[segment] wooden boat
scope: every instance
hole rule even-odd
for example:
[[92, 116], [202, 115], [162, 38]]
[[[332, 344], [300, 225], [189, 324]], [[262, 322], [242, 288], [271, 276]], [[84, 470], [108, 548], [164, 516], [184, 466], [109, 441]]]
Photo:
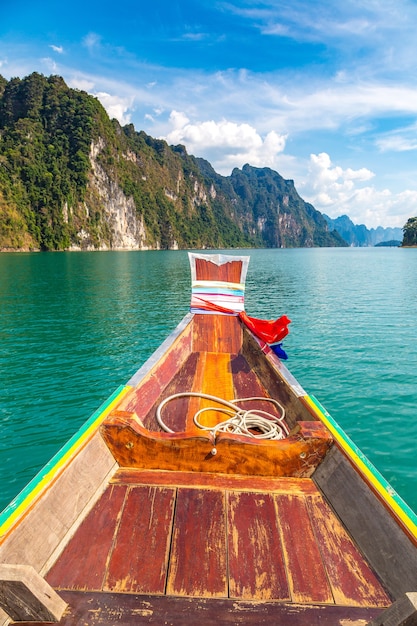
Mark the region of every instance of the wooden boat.
[[[286, 625], [409, 625], [417, 623], [417, 518], [314, 397], [306, 393], [263, 337], [278, 325], [258, 323], [243, 312], [243, 297], [247, 257], [190, 254], [193, 290], [191, 310], [173, 333], [125, 385], [121, 386], [0, 516], [0, 623], [58, 623], [63, 625], [200, 624]], [[285, 335], [288, 319], [280, 318], [278, 335]], [[220, 405], [211, 396], [233, 402], [233, 407]], [[230, 424], [237, 419], [241, 432]], [[221, 431], [216, 425], [227, 422]]]

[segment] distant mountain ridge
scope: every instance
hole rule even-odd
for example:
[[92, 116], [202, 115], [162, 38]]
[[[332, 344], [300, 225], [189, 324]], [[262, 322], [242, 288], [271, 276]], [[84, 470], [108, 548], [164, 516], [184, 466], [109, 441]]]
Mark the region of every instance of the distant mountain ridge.
[[346, 214], [334, 219], [324, 214], [323, 215], [330, 229], [336, 230], [349, 246], [362, 247], [374, 246], [386, 242], [396, 241], [401, 244], [403, 237], [403, 229], [398, 227], [394, 228], [386, 228], [380, 227], [368, 229], [365, 225], [355, 225]]
[[208, 162], [189, 155], [184, 146], [170, 146], [164, 141], [153, 138], [129, 125], [123, 127], [115, 120], [111, 120], [98, 100], [85, 92], [69, 88], [61, 77], [34, 73], [23, 79], [14, 78], [9, 81], [0, 76], [0, 250], [174, 249], [186, 248], [281, 247], [346, 246], [345, 240], [329, 226], [321, 213], [299, 196], [292, 181], [267, 168], [256, 168], [246, 165], [225, 178], [217, 174]]

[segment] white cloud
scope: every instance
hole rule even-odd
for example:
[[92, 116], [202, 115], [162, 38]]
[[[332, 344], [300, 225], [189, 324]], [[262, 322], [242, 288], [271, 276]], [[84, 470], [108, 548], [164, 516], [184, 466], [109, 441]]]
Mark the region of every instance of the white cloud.
[[241, 167], [246, 163], [256, 166], [276, 166], [278, 156], [285, 149], [286, 136], [273, 131], [268, 132], [263, 138], [254, 127], [246, 123], [240, 124], [226, 120], [217, 122], [213, 120], [195, 123], [191, 123], [188, 117], [182, 112], [172, 111], [169, 120], [171, 128], [165, 137], [169, 144], [184, 144], [190, 153], [208, 159], [217, 172], [228, 175], [234, 167]]
[[47, 71], [54, 73], [54, 74], [58, 73], [58, 66], [55, 61], [56, 60], [49, 58], [51, 57], [45, 57], [41, 59], [42, 64], [49, 70]]
[[265, 0], [261, 3], [228, 0], [227, 4], [222, 4], [231, 12], [246, 20], [249, 26], [270, 37], [273, 46], [275, 36], [292, 38], [296, 43], [316, 43], [334, 53], [335, 59], [341, 54], [345, 64], [352, 63], [355, 68], [359, 66], [358, 57], [376, 72], [383, 72], [399, 70], [406, 72], [411, 68], [414, 72], [416, 48], [415, 27], [417, 15], [417, 9], [414, 2], [407, 0], [380, 0], [359, 3], [355, 0], [346, 0], [342, 2], [323, 0], [317, 0], [313, 3], [308, 3], [304, 0], [291, 0], [291, 2], [278, 2], [274, 0]]
[[333, 218], [346, 214], [357, 224], [365, 224], [368, 228], [380, 226], [403, 227], [409, 217], [416, 213], [417, 199], [417, 190], [406, 190], [396, 194], [387, 189], [378, 190], [375, 186], [363, 185], [374, 177], [374, 173], [366, 168], [355, 170], [334, 165], [327, 153], [311, 154], [307, 178], [298, 185], [298, 189], [303, 198], [313, 204], [315, 208]]
[[68, 85], [73, 88], [81, 90], [92, 93], [92, 92], [94, 88], [94, 81], [81, 77], [76, 77], [68, 81]]
[[118, 120], [121, 125], [125, 125], [131, 122], [131, 113], [129, 112], [133, 103], [133, 99], [130, 97], [123, 98], [116, 95], [111, 95], [105, 92], [99, 92], [94, 94], [100, 101], [106, 110], [110, 118], [114, 118]]
[[83, 40], [83, 45], [91, 51], [95, 49], [96, 48], [100, 47], [101, 43], [101, 36], [93, 32], [90, 32]]
[[51, 45], [49, 47], [55, 52], [59, 54], [63, 54], [64, 50], [65, 49], [61, 46]]
[[405, 152], [412, 151], [417, 149], [417, 124], [413, 124], [407, 127], [399, 128], [389, 133], [385, 133], [376, 140], [376, 144], [382, 153], [390, 151], [399, 152]]

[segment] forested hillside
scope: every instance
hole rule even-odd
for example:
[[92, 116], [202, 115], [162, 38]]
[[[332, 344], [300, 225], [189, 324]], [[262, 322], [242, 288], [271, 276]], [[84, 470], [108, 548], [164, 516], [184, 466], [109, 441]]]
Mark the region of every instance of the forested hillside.
[[15, 78], [9, 81], [0, 76], [0, 249], [29, 249], [52, 250], [75, 249], [139, 249], [261, 247], [336, 246], [346, 244], [335, 231], [330, 232], [322, 215], [299, 197], [292, 182], [269, 169], [246, 166], [241, 170], [235, 169], [230, 177], [219, 176], [207, 162], [189, 155], [183, 146], [170, 146], [164, 141], [155, 139], [129, 125], [122, 128], [116, 120], [111, 120], [98, 100], [84, 92], [69, 88], [60, 76], [46, 77], [35, 73], [23, 79]]
[[403, 237], [402, 246], [417, 246], [417, 217], [409, 218], [403, 229]]

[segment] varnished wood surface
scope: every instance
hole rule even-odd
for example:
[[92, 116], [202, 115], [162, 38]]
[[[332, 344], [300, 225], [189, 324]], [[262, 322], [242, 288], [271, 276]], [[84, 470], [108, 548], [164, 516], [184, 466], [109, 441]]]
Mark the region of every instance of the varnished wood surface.
[[234, 259], [224, 263], [218, 264], [212, 262], [211, 260], [202, 258], [196, 258], [195, 260], [196, 280], [214, 280], [235, 283], [241, 283], [242, 264], [243, 266], [242, 260]]
[[[327, 605], [297, 605], [278, 602], [254, 602], [225, 599], [199, 598], [188, 598], [129, 594], [61, 591], [61, 595], [68, 604], [68, 608], [60, 622], [59, 626], [126, 626], [151, 624], [169, 626], [235, 626], [242, 624], [249, 626], [365, 626], [383, 611], [379, 608], [373, 608]], [[34, 623], [27, 622], [25, 626], [51, 626], [46, 623]]]
[[[269, 392], [243, 354], [220, 350], [224, 337], [228, 337], [236, 350], [241, 344], [242, 329], [236, 317], [216, 315], [199, 315], [194, 322], [194, 344], [203, 342], [205, 347], [216, 351], [193, 352], [182, 360], [182, 366], [174, 373], [169, 370], [180, 361], [181, 342], [177, 342], [175, 357], [167, 355], [158, 366], [109, 416], [101, 428], [102, 435], [120, 466], [187, 471], [192, 470], [266, 476], [285, 476], [310, 477], [332, 444], [332, 437], [320, 422], [300, 422], [299, 431], [282, 441], [258, 440], [232, 434], [218, 433], [215, 442], [209, 432], [198, 428], [193, 421], [196, 411], [209, 406], [216, 407], [212, 400], [201, 398], [178, 398], [167, 404], [162, 411], [162, 418], [173, 434], [160, 431], [155, 417], [158, 404], [170, 395], [186, 392], [202, 393], [228, 400], [245, 397], [270, 398]], [[205, 426], [213, 427], [228, 416], [214, 410], [201, 414], [200, 419]], [[272, 404], [261, 399], [239, 406], [264, 410], [274, 415], [280, 415]], [[259, 360], [265, 359], [259, 350]], [[212, 455], [214, 447], [217, 453]]]
[[274, 497], [268, 493], [229, 492], [227, 496], [228, 532], [227, 548], [229, 565], [229, 593], [231, 597], [266, 600], [272, 599], [283, 600], [290, 600], [290, 596], [278, 526], [276, 522], [276, 515]]
[[120, 468], [113, 477], [111, 482], [115, 484], [140, 484], [182, 487], [197, 487], [201, 489], [225, 489], [256, 492], [263, 491], [288, 494], [292, 493], [300, 495], [307, 494], [317, 494], [317, 488], [311, 479], [297, 478], [285, 478], [233, 475], [214, 473], [209, 473], [154, 470], [146, 470], [131, 468]]
[[[318, 422], [308, 423], [302, 422], [297, 433], [279, 441], [253, 439], [242, 435], [219, 433], [214, 440], [208, 431], [199, 431], [199, 434], [176, 434], [156, 432], [153, 433], [142, 427], [135, 417], [114, 411], [101, 427], [101, 433], [115, 459], [121, 467], [133, 467], [147, 469], [160, 469], [186, 471], [201, 471], [260, 476], [277, 476], [310, 477], [334, 442], [327, 430]], [[215, 447], [216, 455], [211, 453]]]
[[220, 315], [202, 314], [194, 316], [193, 325], [193, 351], [199, 352], [203, 351], [208, 352], [236, 354], [240, 351], [242, 343], [242, 327], [237, 317], [225, 315]]
[[[312, 420], [310, 415], [262, 352], [254, 339], [250, 339], [248, 331], [244, 330], [238, 318], [233, 315], [195, 315], [184, 337], [179, 336], [169, 350], [160, 358], [116, 408], [137, 415], [144, 427], [150, 430], [160, 431], [155, 415], [158, 404], [168, 396], [182, 392], [202, 392], [228, 400], [245, 397], [273, 397], [282, 403], [285, 408], [289, 427], [293, 428], [298, 420]], [[176, 432], [196, 432], [196, 427], [193, 422], [194, 415], [198, 409], [207, 405], [206, 400], [188, 399], [175, 400], [164, 408], [163, 417], [167, 426]], [[224, 416], [208, 412], [203, 418], [210, 424], [223, 420]], [[257, 407], [274, 413], [271, 403], [265, 403]]]
[[227, 565], [225, 545], [226, 526], [225, 521], [225, 494], [219, 491], [181, 488], [177, 492], [177, 500], [170, 559], [170, 567], [167, 582], [167, 594], [178, 596], [227, 597]]
[[281, 482], [280, 489], [249, 491], [240, 489], [241, 483], [212, 487], [131, 484], [112, 484], [80, 527], [47, 577], [49, 584], [57, 589], [153, 594], [182, 597], [231, 598], [238, 600], [291, 602], [295, 604], [317, 604], [382, 607], [391, 604], [388, 597], [340, 523], [323, 500], [311, 481], [311, 491], [305, 488], [306, 479], [301, 479], [298, 492], [292, 479], [289, 491], [285, 493]]

